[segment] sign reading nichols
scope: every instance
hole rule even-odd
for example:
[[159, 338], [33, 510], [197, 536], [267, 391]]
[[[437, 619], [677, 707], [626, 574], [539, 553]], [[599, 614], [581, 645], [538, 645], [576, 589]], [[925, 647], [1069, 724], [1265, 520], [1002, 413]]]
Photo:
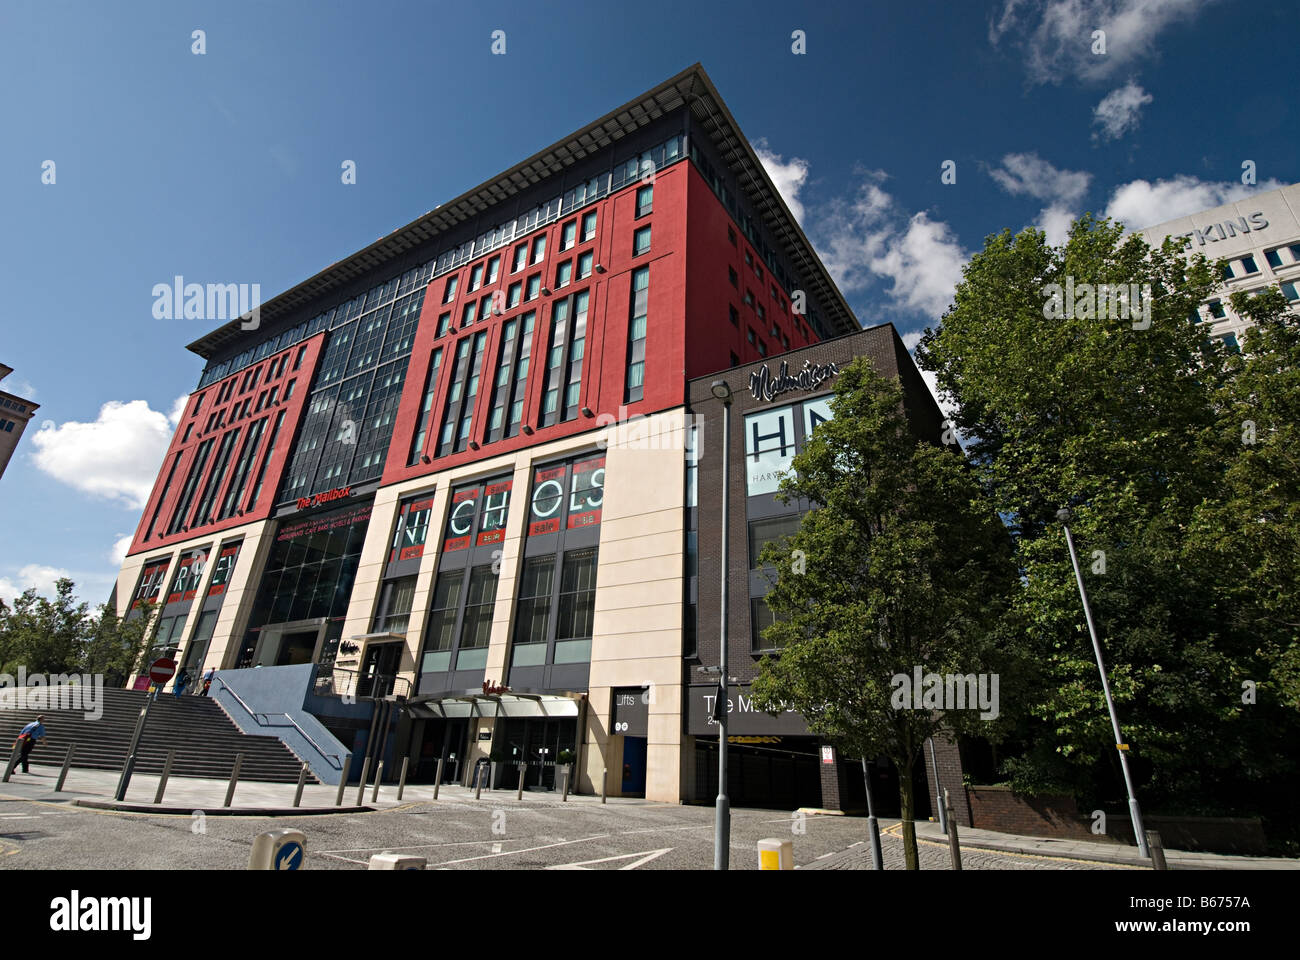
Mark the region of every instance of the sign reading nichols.
[[336, 500], [350, 497], [352, 493], [351, 486], [343, 488], [337, 488], [305, 498], [298, 498], [296, 502], [297, 510], [305, 509]]
[[839, 370], [835, 363], [817, 364], [807, 361], [799, 372], [792, 376], [788, 369], [788, 362], [782, 360], [778, 374], [774, 377], [765, 363], [759, 370], [751, 372], [749, 380], [749, 389], [754, 399], [770, 401], [781, 394], [793, 390], [812, 390], [828, 379], [838, 374]]

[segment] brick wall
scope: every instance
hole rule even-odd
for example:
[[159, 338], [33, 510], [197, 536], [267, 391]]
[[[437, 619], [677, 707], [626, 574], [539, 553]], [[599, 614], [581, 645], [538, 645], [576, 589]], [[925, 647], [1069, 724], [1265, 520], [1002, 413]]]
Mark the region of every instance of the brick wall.
[[1081, 815], [1074, 800], [1067, 796], [1031, 797], [1016, 795], [1008, 787], [992, 786], [980, 786], [965, 789], [969, 811], [969, 826], [1008, 833], [1061, 838], [1099, 840], [1114, 839], [1090, 833], [1091, 818]]
[[[928, 741], [923, 753], [927, 788], [933, 807], [937, 800], [941, 803], [944, 789], [948, 789], [954, 817], [959, 826], [980, 826], [972, 823], [972, 814], [963, 780], [963, 772], [958, 745], [954, 742], [937, 736]], [[937, 764], [939, 779], [936, 785], [934, 771]]]

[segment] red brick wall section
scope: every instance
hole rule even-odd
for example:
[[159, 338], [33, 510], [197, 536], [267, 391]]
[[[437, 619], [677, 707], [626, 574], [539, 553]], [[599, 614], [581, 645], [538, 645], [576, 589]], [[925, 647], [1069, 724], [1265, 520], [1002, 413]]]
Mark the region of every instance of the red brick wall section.
[[969, 806], [969, 825], [975, 828], [1014, 834], [1072, 839], [1107, 840], [1104, 836], [1091, 834], [1091, 820], [1079, 813], [1075, 801], [1067, 796], [1029, 797], [1014, 794], [1009, 788], [998, 786], [967, 787], [965, 792]]
[[[955, 742], [936, 736], [928, 742], [923, 752], [927, 787], [933, 809], [936, 797], [942, 799], [943, 789], [947, 788], [954, 816], [959, 826], [973, 826], [971, 809], [965, 798], [965, 790], [959, 749]], [[937, 762], [939, 782], [935, 784], [934, 771]], [[931, 743], [934, 748], [932, 757]]]

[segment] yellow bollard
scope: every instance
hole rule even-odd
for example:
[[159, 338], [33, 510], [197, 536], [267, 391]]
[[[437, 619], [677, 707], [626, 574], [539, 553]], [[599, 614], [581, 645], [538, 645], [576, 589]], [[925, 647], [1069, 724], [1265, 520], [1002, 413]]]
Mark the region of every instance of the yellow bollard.
[[792, 840], [769, 838], [758, 841], [757, 846], [760, 870], [794, 870]]

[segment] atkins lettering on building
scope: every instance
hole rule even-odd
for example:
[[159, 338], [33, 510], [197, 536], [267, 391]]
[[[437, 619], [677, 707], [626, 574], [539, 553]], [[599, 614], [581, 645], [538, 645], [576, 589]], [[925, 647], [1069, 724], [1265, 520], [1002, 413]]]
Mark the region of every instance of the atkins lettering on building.
[[[746, 429], [733, 432], [732, 557], [756, 556], [763, 542], [798, 523], [798, 507], [778, 504], [773, 480], [829, 411], [835, 371], [860, 353], [902, 380], [918, 430], [937, 436], [941, 416], [891, 325], [862, 330], [703, 69], [696, 65], [262, 305], [256, 331], [233, 320], [189, 345], [206, 363], [157, 479], [118, 582], [119, 608], [137, 617], [142, 598], [161, 602], [158, 650], [176, 652], [191, 674], [218, 668], [213, 690], [238, 723], [251, 723], [245, 709], [284, 712], [322, 736], [287, 741], [325, 782], [339, 780], [337, 754], [382, 755], [390, 772], [409, 756], [412, 780], [431, 780], [442, 757], [446, 779], [465, 783], [482, 756], [529, 761], [528, 787], [550, 787], [561, 751], [576, 753], [577, 790], [621, 794], [670, 801], [710, 799], [717, 737], [704, 721], [698, 668], [716, 660], [721, 486], [720, 408], [706, 386], [720, 375], [731, 382]], [[800, 717], [737, 716], [737, 802], [839, 806], [844, 779], [827, 772]], [[767, 615], [758, 577], [735, 565], [732, 635], [757, 637]], [[733, 647], [732, 675], [747, 685], [761, 650], [759, 641]], [[770, 363], [759, 401], [746, 395], [752, 371]], [[276, 707], [258, 706], [269, 669], [277, 679]], [[518, 768], [500, 763], [504, 784], [512, 787]]]

